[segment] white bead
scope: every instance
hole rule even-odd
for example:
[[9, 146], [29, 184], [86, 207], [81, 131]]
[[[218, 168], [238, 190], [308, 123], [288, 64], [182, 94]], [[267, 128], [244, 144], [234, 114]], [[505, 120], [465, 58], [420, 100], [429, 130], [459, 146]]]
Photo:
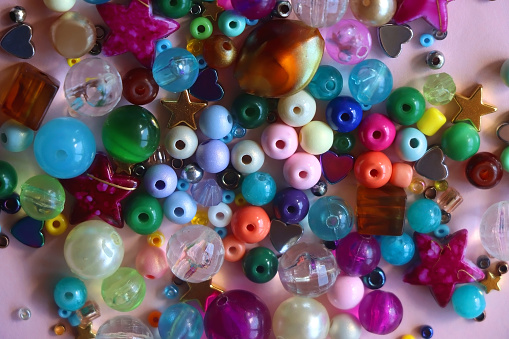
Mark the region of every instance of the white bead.
[[208, 217], [209, 221], [213, 226], [218, 227], [226, 227], [231, 222], [232, 216], [232, 211], [230, 207], [222, 202], [215, 206], [211, 206], [208, 211]]
[[265, 160], [265, 155], [261, 146], [257, 143], [251, 140], [242, 140], [235, 145], [232, 149], [230, 159], [233, 166], [236, 170], [243, 174], [248, 174], [253, 173], [259, 170], [262, 166]]
[[329, 331], [329, 335], [330, 339], [359, 339], [361, 336], [361, 326], [359, 322], [355, 317], [348, 313], [342, 313], [344, 314], [339, 314], [333, 317], [331, 322], [331, 326]]
[[290, 126], [295, 127], [303, 126], [308, 123], [314, 118], [316, 111], [316, 101], [312, 96], [305, 91], [300, 91], [293, 95], [286, 97], [280, 99], [278, 103], [278, 113], [281, 120]]
[[198, 138], [195, 132], [190, 128], [186, 126], [176, 126], [169, 130], [165, 140], [165, 146], [170, 156], [177, 159], [187, 159], [191, 157], [195, 152], [198, 146]]
[[44, 0], [44, 3], [48, 9], [58, 12], [64, 12], [68, 11], [75, 5], [76, 1], [77, 0]]

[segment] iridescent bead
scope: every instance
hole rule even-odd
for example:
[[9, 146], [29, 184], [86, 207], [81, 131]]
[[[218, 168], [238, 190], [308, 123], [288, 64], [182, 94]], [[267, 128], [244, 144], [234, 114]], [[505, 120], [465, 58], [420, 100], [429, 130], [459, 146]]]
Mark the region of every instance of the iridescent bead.
[[167, 198], [166, 198], [164, 202], [163, 209], [165, 216], [172, 222], [178, 224], [185, 224], [191, 221], [194, 217], [196, 215], [197, 207], [196, 203], [191, 196], [187, 193], [183, 191], [176, 191]]
[[453, 98], [456, 91], [456, 86], [453, 79], [449, 74], [445, 73], [436, 74], [430, 75], [426, 78], [423, 88], [423, 93], [426, 100], [431, 104], [436, 106], [444, 105], [450, 102]]
[[480, 288], [475, 285], [471, 284], [465, 284], [455, 289], [451, 299], [452, 304], [454, 309], [457, 314], [464, 318], [469, 319], [473, 319], [480, 315], [484, 310], [486, 306], [485, 296], [483, 292]]
[[309, 210], [308, 219], [311, 230], [316, 236], [323, 240], [332, 241], [340, 239], [346, 236], [351, 231], [353, 224], [353, 212], [350, 206], [343, 199], [336, 197], [322, 197], [313, 204]]
[[267, 204], [273, 200], [276, 193], [276, 184], [274, 180], [270, 174], [262, 172], [254, 172], [245, 177], [242, 184], [242, 194], [248, 203], [257, 206], [262, 206]]
[[157, 55], [154, 62], [152, 70], [154, 79], [159, 86], [164, 89], [171, 92], [181, 92], [191, 87], [195, 82], [198, 76], [199, 70], [199, 65], [195, 56], [186, 50], [185, 49], [173, 47]]
[[223, 142], [218, 140], [211, 139], [201, 143], [197, 148], [196, 153], [196, 160], [199, 166], [206, 172], [215, 174], [224, 170], [228, 165], [230, 161], [230, 152], [227, 146]]
[[5, 149], [10, 152], [20, 152], [26, 150], [32, 143], [34, 139], [34, 131], [27, 127], [12, 119], [11, 119], [2, 124], [0, 128], [0, 142]]
[[248, 174], [253, 173], [257, 171], [263, 166], [265, 159], [265, 155], [262, 149], [259, 144], [252, 140], [242, 140], [235, 145], [232, 149], [230, 158], [233, 166], [236, 170], [243, 174]]
[[[329, 334], [330, 339], [360, 339], [362, 331], [362, 327], [356, 317], [348, 313], [342, 313], [334, 316], [331, 320], [331, 324]], [[414, 338], [407, 338], [403, 337], [400, 339], [416, 339]]]
[[381, 268], [377, 267], [375, 269], [366, 275], [362, 276], [361, 279], [365, 287], [369, 289], [374, 290], [382, 288], [385, 284], [386, 280], [386, 276], [384, 271]]
[[201, 112], [199, 120], [199, 127], [202, 133], [206, 136], [211, 139], [220, 139], [227, 135], [231, 130], [233, 126], [233, 119], [229, 111], [225, 107], [218, 105], [212, 105], [207, 107]]
[[163, 164], [156, 164], [158, 165], [151, 166], [146, 172], [143, 178], [144, 187], [150, 195], [156, 198], [166, 198], [175, 191], [177, 184], [177, 176], [174, 170], [170, 166]]
[[327, 30], [326, 41], [326, 49], [328, 54], [337, 62], [341, 64], [352, 65], [359, 63], [367, 57], [371, 49], [372, 41], [371, 35], [367, 27], [358, 21], [349, 19], [343, 19]]
[[350, 8], [355, 18], [364, 24], [370, 26], [379, 27], [389, 22], [392, 18], [396, 12], [398, 3], [394, 0], [384, 0], [372, 1], [366, 2], [358, 0], [350, 0]]
[[414, 202], [408, 207], [407, 212], [407, 216], [408, 222], [412, 229], [418, 232], [423, 233], [428, 233], [432, 232], [440, 225], [441, 217], [441, 212], [440, 208], [438, 204], [431, 200], [425, 199], [421, 199]]
[[206, 179], [194, 184], [191, 188], [191, 194], [194, 200], [199, 204], [206, 207], [218, 205], [222, 200], [222, 190], [214, 179]]
[[314, 98], [320, 100], [330, 100], [338, 96], [341, 92], [343, 88], [343, 78], [340, 72], [334, 67], [327, 65], [321, 65], [318, 69], [308, 86], [307, 89]]
[[400, 236], [383, 236], [380, 242], [381, 253], [384, 260], [393, 265], [398, 266], [403, 265], [407, 263], [413, 258], [415, 251], [415, 245], [413, 239], [408, 234], [404, 233]]
[[421, 327], [420, 331], [422, 338], [427, 339], [429, 339], [433, 337], [433, 331], [432, 327], [428, 325], [425, 325]]
[[203, 53], [203, 57], [209, 67], [216, 69], [226, 68], [232, 65], [237, 60], [238, 51], [235, 45], [231, 39], [223, 35], [215, 35], [205, 41], [204, 44]]
[[382, 62], [376, 59], [367, 59], [356, 65], [351, 71], [348, 83], [351, 94], [361, 104], [373, 105], [383, 101], [390, 95], [393, 85], [393, 80], [392, 75], [388, 67]]

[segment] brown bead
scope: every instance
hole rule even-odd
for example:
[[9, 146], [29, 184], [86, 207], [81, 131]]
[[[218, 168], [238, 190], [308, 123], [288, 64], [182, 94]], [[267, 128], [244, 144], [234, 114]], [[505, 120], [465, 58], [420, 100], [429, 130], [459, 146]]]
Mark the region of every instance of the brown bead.
[[465, 171], [468, 181], [474, 186], [481, 189], [488, 189], [494, 187], [501, 181], [503, 173], [503, 169], [501, 164], [497, 157], [491, 153], [487, 152], [476, 153], [468, 162]]
[[123, 86], [123, 97], [131, 103], [135, 105], [144, 105], [153, 101], [158, 96], [159, 87], [153, 78], [152, 71], [142, 67], [131, 70], [125, 74], [122, 80]]
[[203, 56], [209, 67], [216, 68], [224, 68], [228, 67], [234, 63], [237, 57], [238, 52], [233, 42], [229, 37], [222, 35], [214, 35], [204, 41], [203, 48]]
[[60, 324], [53, 326], [53, 330], [56, 335], [60, 336], [66, 333], [66, 327], [64, 325]]

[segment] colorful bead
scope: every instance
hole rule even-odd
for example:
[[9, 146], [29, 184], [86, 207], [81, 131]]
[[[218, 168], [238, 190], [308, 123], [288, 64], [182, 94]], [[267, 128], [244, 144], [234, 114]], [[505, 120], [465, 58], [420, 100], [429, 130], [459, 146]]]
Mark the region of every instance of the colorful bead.
[[361, 277], [361, 279], [365, 287], [374, 290], [382, 288], [385, 284], [386, 280], [386, 276], [384, 271], [380, 268], [376, 267], [373, 271], [368, 274]]
[[174, 284], [173, 284], [166, 286], [163, 292], [163, 295], [167, 298], [171, 300], [176, 299], [179, 293], [178, 287]]
[[387, 23], [391, 20], [395, 13], [397, 8], [397, 2], [393, 1], [379, 1], [364, 3], [362, 1], [354, 0], [350, 5], [350, 9], [357, 20], [368, 26], [372, 26], [377, 27], [381, 26]]
[[241, 207], [246, 206], [248, 204], [247, 202], [241, 193], [239, 193], [235, 195], [234, 201], [236, 206]]
[[124, 312], [132, 311], [138, 307], [144, 299], [146, 290], [146, 285], [143, 278], [135, 269], [126, 267], [121, 267], [112, 275], [103, 280], [101, 287], [101, 295], [105, 303], [111, 308], [117, 311]]
[[427, 148], [427, 140], [424, 134], [418, 130], [412, 127], [408, 127], [403, 129], [398, 132], [395, 142], [397, 146], [396, 151], [398, 155], [402, 160], [410, 162], [416, 161], [420, 159], [426, 152]]
[[170, 129], [165, 138], [165, 146], [170, 156], [176, 159], [187, 159], [191, 157], [195, 152], [198, 146], [198, 138], [195, 132], [190, 127], [186, 126], [177, 126]]
[[302, 127], [299, 133], [299, 143], [303, 150], [310, 154], [318, 155], [324, 153], [330, 149], [332, 145], [334, 136], [332, 129], [328, 125], [323, 122], [319, 121], [312, 121]]
[[87, 299], [87, 290], [85, 284], [80, 280], [76, 278], [71, 277], [67, 277], [60, 280], [55, 287], [53, 295], [56, 303], [59, 308], [69, 311], [73, 312], [81, 308], [85, 303]]
[[421, 333], [422, 338], [427, 339], [431, 339], [433, 336], [433, 331], [432, 327], [428, 325], [423, 325], [420, 330], [420, 335]]
[[[135, 68], [127, 72], [122, 79], [122, 93], [126, 100], [135, 105], [144, 105], [153, 101], [157, 96], [160, 88], [154, 79], [151, 71], [142, 67], [138, 68]], [[166, 39], [161, 41], [167, 41]]]
[[393, 185], [399, 187], [403, 188], [407, 188], [411, 183], [413, 179], [413, 169], [411, 165], [405, 163], [399, 162], [401, 163], [392, 163], [392, 172], [391, 177], [389, 182]]
[[353, 68], [350, 74], [349, 81], [349, 88], [353, 98], [361, 104], [372, 105], [382, 102], [388, 97], [391, 92], [393, 85], [393, 80], [392, 75], [388, 67], [383, 62], [376, 59], [369, 59], [362, 61]]
[[294, 127], [300, 127], [305, 125], [310, 122], [314, 118], [316, 111], [316, 102], [311, 95], [304, 91], [300, 91], [292, 95], [280, 99], [277, 108], [278, 114], [282, 121], [288, 125]]
[[321, 65], [318, 69], [308, 86], [307, 89], [314, 98], [320, 100], [330, 100], [336, 97], [341, 93], [343, 86], [343, 78], [340, 72], [334, 67], [327, 65]]
[[214, 231], [219, 235], [221, 239], [224, 239], [228, 234], [228, 232], [226, 228], [218, 227], [214, 227]]
[[479, 150], [480, 144], [480, 137], [475, 127], [468, 123], [461, 122], [453, 125], [443, 132], [441, 142], [441, 147], [446, 155], [453, 160], [458, 161], [463, 161], [473, 156]]
[[509, 172], [509, 147], [506, 147], [502, 152], [500, 156], [500, 160], [502, 167], [505, 170], [503, 171]]
[[21, 209], [21, 205], [20, 196], [16, 193], [12, 193], [11, 195], [4, 199], [0, 199], [0, 208], [6, 213], [11, 214], [15, 214]]
[[160, 227], [163, 219], [163, 211], [158, 200], [154, 197], [143, 192], [132, 194], [125, 202], [124, 205], [124, 216], [126, 224], [135, 232], [139, 234], [146, 235], [153, 233]]
[[342, 310], [348, 310], [353, 308], [359, 304], [362, 299], [364, 295], [364, 286], [361, 279], [357, 277], [353, 277], [347, 276], [342, 275], [337, 277], [336, 281], [332, 287], [327, 291], [327, 298], [333, 307]]
[[413, 178], [408, 188], [411, 192], [418, 195], [419, 194], [423, 193], [425, 188], [426, 188], [426, 183], [420, 178], [416, 178]]
[[410, 87], [400, 87], [392, 92], [387, 99], [386, 104], [387, 111], [391, 119], [400, 125], [407, 126], [414, 124], [422, 118], [425, 111], [425, 100], [422, 94], [414, 88]]
[[69, 222], [66, 216], [62, 214], [60, 214], [54, 218], [46, 220], [45, 221], [45, 229], [50, 235], [57, 236], [62, 234], [67, 230], [69, 223]]
[[263, 132], [261, 138], [261, 145], [266, 155], [273, 159], [282, 160], [287, 159], [296, 152], [298, 145], [298, 135], [294, 128], [282, 123], [274, 123], [266, 127]]
[[336, 250], [336, 257], [339, 268], [348, 275], [353, 276], [362, 276], [367, 274], [378, 266], [381, 256], [380, 246], [374, 237], [362, 235], [356, 232], [351, 232], [339, 241], [338, 247]]
[[187, 42], [186, 49], [186, 50], [193, 54], [195, 56], [197, 56], [202, 55], [203, 51], [203, 41], [201, 40], [195, 39], [191, 39]]
[[223, 35], [215, 35], [204, 41], [203, 50], [203, 57], [209, 67], [221, 69], [226, 68], [234, 64], [236, 60], [238, 53], [237, 49], [235, 45], [232, 40], [228, 37]]
[[148, 316], [147, 317], [148, 322], [151, 327], [156, 328], [158, 327], [158, 324], [162, 313], [159, 311], [155, 310], [155, 311], [150, 312]]
[[470, 183], [474, 186], [481, 189], [489, 189], [494, 187], [501, 181], [503, 174], [503, 170], [501, 162], [497, 158], [496, 156], [488, 152], [480, 152], [471, 157], [467, 163], [465, 171], [466, 176]]
[[270, 174], [262, 172], [254, 172], [245, 177], [242, 184], [242, 194], [248, 203], [257, 206], [262, 206], [267, 204], [272, 201], [276, 193], [276, 184], [274, 180]]
[[230, 158], [233, 166], [236, 170], [243, 174], [248, 174], [253, 173], [259, 170], [263, 165], [265, 160], [265, 156], [263, 151], [259, 144], [254, 141], [250, 140], [242, 140], [235, 145], [232, 149]]
[[304, 190], [313, 187], [319, 180], [321, 176], [321, 167], [320, 163], [316, 157], [310, 154], [302, 152], [297, 152], [286, 160], [283, 167], [283, 174], [287, 183], [294, 188]]
[[190, 24], [190, 31], [192, 36], [197, 39], [202, 40], [208, 39], [212, 34], [213, 30], [213, 26], [211, 21], [208, 19], [204, 17], [200, 17], [193, 19]]
[[436, 106], [440, 105], [444, 105], [450, 102], [453, 98], [456, 92], [456, 86], [453, 79], [449, 74], [445, 73], [439, 73], [437, 74], [429, 75], [426, 79], [423, 88], [423, 93], [426, 100], [431, 104]]
[[435, 40], [435, 38], [430, 34], [422, 34], [420, 37], [419, 41], [422, 47], [430, 47], [434, 44]]
[[384, 153], [371, 151], [372, 152], [366, 152], [357, 157], [354, 167], [354, 173], [357, 180], [360, 184], [370, 188], [378, 188], [383, 186], [390, 180], [392, 173], [392, 165], [390, 160]]
[[379, 113], [375, 113], [367, 116], [362, 120], [359, 126], [359, 137], [362, 144], [371, 151], [382, 151], [389, 147], [393, 142], [396, 136], [396, 130], [394, 125], [391, 120], [386, 117], [386, 116]]
[[343, 238], [351, 231], [353, 224], [353, 212], [351, 208], [343, 199], [336, 197], [322, 197], [313, 204], [309, 210], [308, 221], [312, 232], [320, 239], [328, 241], [334, 241]]
[[181, 18], [187, 15], [192, 5], [192, 1], [190, 0], [164, 1], [166, 0], [157, 0], [153, 2], [155, 10], [159, 13], [165, 16], [170, 18], [175, 19]]
[[248, 0], [250, 1], [236, 0], [232, 0], [231, 3], [234, 9], [247, 18], [252, 20], [261, 19], [267, 16], [271, 13], [274, 8], [276, 4], [276, 0], [268, 0], [256, 1]]
[[233, 215], [231, 223], [232, 231], [236, 238], [249, 244], [256, 243], [264, 239], [268, 234], [270, 230], [270, 220], [266, 212], [261, 207], [253, 206], [244, 206], [237, 210]]
[[292, 188], [286, 188], [276, 193], [273, 202], [273, 210], [276, 218], [286, 223], [295, 224], [293, 223], [298, 223], [304, 219], [308, 213], [309, 209], [309, 201], [305, 193], [300, 190]]
[[379, 290], [376, 290], [366, 295], [361, 302], [359, 306], [359, 319], [362, 326], [369, 332], [381, 335], [385, 335], [391, 333], [397, 329], [401, 322], [403, 317], [403, 307], [398, 297], [392, 293]]
[[227, 146], [223, 142], [218, 140], [211, 139], [201, 143], [198, 147], [195, 154], [197, 163], [205, 172], [212, 173], [218, 173], [224, 170], [228, 165], [230, 161], [230, 152]]
[[157, 232], [152, 233], [147, 236], [147, 241], [149, 245], [156, 247], [162, 247], [165, 241], [165, 237], [163, 233], [159, 231], [155, 231]]
[[320, 197], [325, 195], [327, 193], [328, 187], [326, 182], [320, 180], [314, 185], [310, 188], [311, 193], [315, 196], [316, 196]]
[[234, 11], [230, 10], [226, 10], [220, 14], [219, 18], [217, 22], [219, 28], [221, 32], [225, 35], [229, 37], [234, 37], [238, 36], [244, 32], [246, 24], [246, 18]]
[[437, 202], [442, 210], [443, 210], [448, 213], [452, 213], [463, 201], [462, 197], [458, 191], [452, 187], [448, 187], [444, 193], [438, 198]]
[[[158, 54], [164, 51], [173, 47], [171, 42], [169, 40], [165, 39], [161, 39], [156, 42], [156, 50], [157, 54]], [[150, 73], [150, 70], [149, 71]]]
[[153, 246], [144, 246], [138, 253], [136, 257], [135, 264], [136, 269], [144, 278], [151, 279], [157, 279], [162, 278], [168, 269], [168, 265], [165, 252], [162, 248]]
[[16, 188], [18, 181], [18, 177], [16, 171], [13, 166], [9, 163], [5, 161], [0, 160], [0, 199], [7, 198], [13, 193]]
[[360, 123], [363, 116], [363, 111], [361, 105], [351, 97], [344, 96], [340, 96], [335, 98], [328, 103], [326, 110], [326, 115], [327, 121], [333, 130], [343, 133], [352, 132]]
[[156, 56], [152, 70], [154, 79], [159, 86], [164, 89], [171, 92], [181, 92], [191, 87], [195, 82], [198, 77], [199, 71], [199, 65], [195, 56], [186, 50], [181, 48], [173, 47], [163, 52]]
[[93, 47], [96, 41], [96, 30], [94, 24], [86, 17], [78, 12], [68, 11], [59, 17], [50, 27], [52, 44], [56, 51], [65, 58], [80, 58], [89, 52]]
[[249, 280], [256, 283], [266, 283], [273, 279], [278, 270], [278, 259], [274, 253], [270, 249], [263, 247], [258, 247], [249, 251], [243, 258], [242, 265], [244, 273]]
[[445, 116], [437, 108], [432, 107], [425, 110], [423, 115], [417, 122], [417, 128], [424, 134], [428, 136], [432, 136], [445, 124], [447, 120]]
[[218, 227], [225, 227], [230, 224], [232, 216], [232, 211], [230, 207], [222, 202], [215, 206], [211, 206], [208, 210], [208, 217], [209, 221], [213, 226]]
[[332, 148], [333, 151], [339, 154], [346, 154], [350, 152], [351, 152], [355, 145], [355, 140], [356, 142], [355, 136], [351, 133], [335, 133]]
[[505, 60], [501, 67], [500, 72], [500, 76], [506, 86], [509, 86], [509, 59], [507, 60]]
[[340, 64], [352, 65], [357, 64], [366, 58], [371, 50], [372, 42], [371, 35], [367, 27], [358, 21], [350, 19], [343, 19], [338, 22], [327, 30], [326, 43], [326, 50], [330, 57]]
[[407, 217], [409, 225], [417, 232], [424, 233], [429, 233], [434, 231], [440, 225], [441, 219], [441, 211], [439, 205], [433, 201], [428, 199], [420, 199], [411, 204], [407, 210]]
[[194, 217], [196, 215], [197, 207], [196, 203], [191, 196], [187, 193], [183, 191], [176, 191], [171, 195], [164, 201], [163, 210], [166, 217], [172, 222], [178, 224], [185, 224], [190, 222]]
[[225, 249], [225, 260], [231, 262], [237, 262], [243, 258], [246, 251], [245, 244], [237, 239], [233, 234], [226, 236], [223, 240], [223, 245]]
[[408, 234], [404, 233], [400, 236], [383, 236], [380, 243], [381, 253], [385, 261], [392, 265], [397, 266], [403, 265], [407, 263], [413, 258], [415, 251], [415, 245], [413, 240]]
[[163, 164], [156, 164], [158, 165], [151, 166], [146, 172], [143, 178], [144, 187], [150, 195], [156, 198], [165, 198], [172, 194], [175, 190], [177, 185], [177, 176], [174, 170], [170, 166]]
[[203, 336], [204, 328], [203, 320], [199, 311], [194, 307], [185, 303], [177, 303], [167, 308], [160, 316], [158, 324], [158, 330], [160, 338], [176, 338], [180, 337], [188, 339], [199, 339]]
[[65, 334], [66, 330], [66, 328], [65, 326], [61, 324], [56, 324], [58, 325], [53, 326], [53, 331], [55, 335], [59, 336]]
[[268, 104], [266, 99], [261, 97], [248, 94], [245, 93], [238, 96], [234, 101], [232, 105], [232, 111], [236, 117], [240, 125], [245, 128], [249, 129], [253, 129], [258, 127], [265, 123], [269, 112]]
[[37, 220], [45, 220], [54, 218], [60, 214], [63, 211], [65, 202], [65, 192], [60, 182], [54, 178], [47, 175], [38, 175], [29, 179], [21, 186], [20, 201], [23, 208], [27, 215]]
[[233, 191], [224, 190], [223, 193], [223, 195], [222, 202], [226, 204], [230, 204], [234, 201], [236, 197]]
[[472, 284], [466, 284], [455, 289], [451, 299], [453, 307], [456, 313], [462, 317], [467, 319], [471, 319], [475, 318], [481, 314], [485, 310], [486, 304], [484, 294], [480, 288]]
[[34, 139], [34, 131], [27, 127], [12, 119], [11, 119], [2, 124], [0, 128], [0, 143], [7, 151], [12, 152], [21, 152], [27, 149], [32, 143]]

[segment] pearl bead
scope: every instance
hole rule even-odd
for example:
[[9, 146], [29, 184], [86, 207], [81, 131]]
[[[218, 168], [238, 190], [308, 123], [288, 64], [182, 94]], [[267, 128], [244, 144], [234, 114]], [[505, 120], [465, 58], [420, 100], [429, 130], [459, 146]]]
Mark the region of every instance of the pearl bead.
[[236, 170], [243, 174], [248, 174], [253, 173], [257, 171], [261, 168], [264, 163], [265, 159], [265, 155], [262, 149], [259, 144], [254, 141], [250, 140], [242, 140], [235, 145], [232, 150], [230, 158], [233, 166]]
[[316, 101], [311, 95], [304, 91], [301, 91], [287, 97], [281, 98], [278, 103], [278, 113], [280, 118], [288, 125], [294, 127], [300, 127], [305, 125], [311, 121], [314, 117], [316, 112]]
[[335, 283], [327, 293], [327, 297], [330, 303], [335, 307], [342, 310], [348, 310], [353, 308], [359, 304], [362, 299], [364, 295], [364, 286], [361, 279], [357, 277], [345, 276], [339, 276]]
[[165, 142], [165, 146], [167, 150], [171, 157], [178, 159], [186, 159], [192, 156], [195, 152], [198, 146], [198, 139], [195, 132], [190, 128], [186, 126], [177, 126], [169, 130], [166, 136]]
[[397, 8], [397, 4], [396, 0], [375, 0], [371, 1], [355, 0], [350, 1], [350, 8], [352, 12], [356, 19], [367, 26], [375, 26], [373, 27], [381, 26], [387, 23], [391, 20], [395, 13]]
[[333, 317], [331, 321], [331, 326], [329, 331], [329, 335], [330, 339], [359, 339], [361, 336], [361, 326], [358, 320], [352, 315], [348, 313], [340, 314]]
[[303, 150], [311, 154], [315, 155], [322, 154], [326, 152], [332, 147], [334, 136], [332, 129], [325, 123], [320, 121], [312, 121], [307, 124], [301, 128], [299, 135], [299, 143]]
[[43, 0], [47, 8], [54, 11], [59, 12], [66, 12], [70, 10], [75, 4], [77, 0]]

